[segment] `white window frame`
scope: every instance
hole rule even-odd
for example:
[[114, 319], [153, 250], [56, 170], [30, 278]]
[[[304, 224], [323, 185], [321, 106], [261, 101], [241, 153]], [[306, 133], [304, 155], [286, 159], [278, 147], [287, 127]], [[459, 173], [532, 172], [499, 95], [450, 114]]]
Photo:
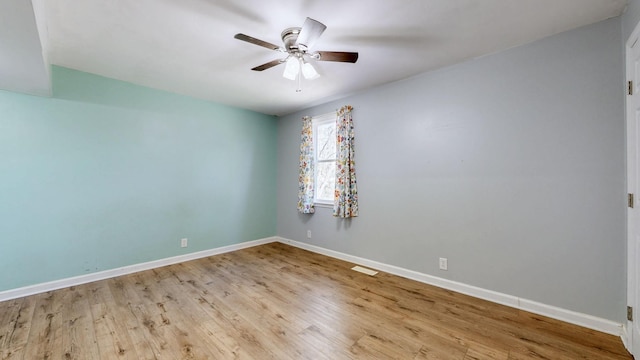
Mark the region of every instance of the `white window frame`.
[[[331, 113], [325, 114], [312, 117], [312, 124], [314, 151], [314, 162], [316, 170], [317, 166], [320, 162], [328, 162], [332, 161], [335, 163], [336, 159], [328, 160], [318, 160], [318, 153], [319, 143], [317, 137], [319, 132], [317, 130], [319, 126], [325, 125], [330, 123], [335, 126], [337, 118], [337, 114], [334, 112]], [[333, 198], [329, 200], [317, 198], [319, 191], [314, 191], [314, 205], [322, 206], [326, 207], [333, 206]], [[319, 188], [317, 178], [318, 171], [315, 171], [314, 176], [314, 183], [317, 189]], [[334, 186], [335, 189], [335, 183]]]

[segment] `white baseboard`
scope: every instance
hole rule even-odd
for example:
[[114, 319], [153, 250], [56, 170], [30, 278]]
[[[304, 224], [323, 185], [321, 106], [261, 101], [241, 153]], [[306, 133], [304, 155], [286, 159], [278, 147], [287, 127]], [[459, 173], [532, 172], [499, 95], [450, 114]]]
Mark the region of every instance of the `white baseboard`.
[[439, 287], [515, 308], [588, 328], [617, 336], [623, 336], [623, 328], [622, 324], [609, 320], [525, 299], [515, 296], [497, 292], [457, 282], [383, 263], [343, 253], [281, 237], [277, 237], [279, 242], [317, 253], [389, 273]]
[[425, 283], [497, 303], [527, 311], [617, 336], [622, 336], [623, 342], [627, 341], [626, 330], [622, 324], [593, 316], [568, 310], [513, 296], [449, 280], [403, 268], [335, 251], [312, 245], [280, 237], [270, 237], [168, 258], [113, 269], [34, 285], [0, 292], [0, 301], [4, 301], [73, 286], [106, 279], [174, 264], [220, 254], [274, 242], [279, 242], [317, 253]]
[[0, 292], [0, 301], [4, 301], [59, 289], [83, 284], [156, 268], [215, 255], [226, 253], [242, 249], [278, 241], [277, 237], [270, 237], [216, 248], [147, 262], [93, 273], [53, 281], [19, 288], [4, 291]]
[[621, 333], [621, 337], [623, 344], [627, 350], [628, 351], [632, 354], [633, 354], [633, 350], [631, 346], [632, 340], [629, 336], [630, 334], [628, 329], [628, 325], [629, 323], [622, 325]]

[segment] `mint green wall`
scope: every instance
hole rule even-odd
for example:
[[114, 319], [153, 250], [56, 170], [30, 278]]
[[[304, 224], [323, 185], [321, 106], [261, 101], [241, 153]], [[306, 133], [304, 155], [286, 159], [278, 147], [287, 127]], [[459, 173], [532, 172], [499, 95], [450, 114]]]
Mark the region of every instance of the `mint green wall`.
[[[54, 98], [42, 98], [0, 91], [0, 291], [272, 236], [276, 235], [276, 176], [277, 120], [270, 116], [150, 89], [63, 68], [53, 67]], [[179, 241], [183, 237], [189, 238], [189, 248], [179, 248]]]

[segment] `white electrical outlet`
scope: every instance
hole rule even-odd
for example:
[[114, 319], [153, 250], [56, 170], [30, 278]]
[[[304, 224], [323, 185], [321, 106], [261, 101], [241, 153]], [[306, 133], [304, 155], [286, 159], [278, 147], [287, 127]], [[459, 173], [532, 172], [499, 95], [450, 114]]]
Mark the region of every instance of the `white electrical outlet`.
[[311, 240], [312, 234], [311, 230], [307, 230], [307, 237], [309, 240], [310, 238]]
[[447, 258], [439, 258], [439, 269], [442, 270], [448, 270], [448, 262]]
[[183, 248], [188, 246], [188, 239], [186, 238], [182, 238], [180, 244], [182, 248], [183, 246]]

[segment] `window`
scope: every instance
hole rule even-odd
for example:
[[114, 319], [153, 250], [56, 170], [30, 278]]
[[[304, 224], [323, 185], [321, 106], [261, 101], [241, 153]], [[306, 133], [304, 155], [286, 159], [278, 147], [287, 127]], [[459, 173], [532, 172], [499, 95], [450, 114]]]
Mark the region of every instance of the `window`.
[[323, 115], [312, 117], [315, 167], [314, 181], [315, 185], [314, 203], [319, 204], [333, 204], [334, 200], [336, 159], [336, 113], [332, 113]]

